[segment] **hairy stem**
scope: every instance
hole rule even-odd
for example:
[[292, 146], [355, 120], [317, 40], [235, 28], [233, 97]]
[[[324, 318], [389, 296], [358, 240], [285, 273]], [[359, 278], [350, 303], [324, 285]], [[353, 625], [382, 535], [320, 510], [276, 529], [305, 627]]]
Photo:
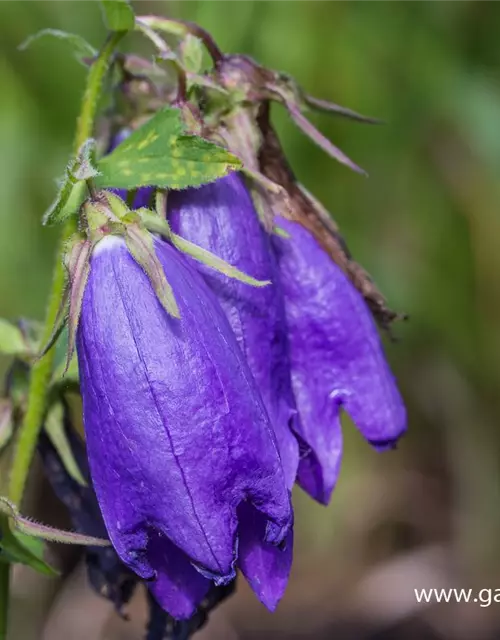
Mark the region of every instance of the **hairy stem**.
[[[19, 433], [9, 484], [9, 498], [16, 506], [21, 503], [28, 475], [45, 411], [48, 391], [54, 360], [54, 349], [50, 349], [47, 353], [33, 365], [31, 373], [27, 408]], [[92, 136], [100, 96], [103, 84], [114, 51], [124, 32], [115, 32], [110, 34], [101, 51], [90, 68], [77, 124], [73, 151], [75, 155], [86, 140]], [[53, 276], [41, 344], [45, 344], [50, 339], [64, 290], [66, 278], [62, 257], [64, 246], [67, 240], [76, 230], [77, 220], [73, 216], [65, 224], [61, 234]], [[7, 632], [7, 614], [9, 597], [9, 564], [0, 562], [0, 640], [5, 640]]]
[[[27, 409], [20, 431], [10, 479], [9, 497], [14, 504], [20, 504], [46, 406], [47, 393], [53, 365], [54, 350], [50, 349], [32, 368], [29, 391]], [[104, 78], [109, 67], [111, 57], [117, 44], [124, 34], [120, 32], [116, 32], [109, 36], [100, 53], [90, 68], [80, 114], [78, 118], [73, 152], [76, 154], [83, 143], [92, 135], [100, 96]], [[66, 242], [76, 229], [77, 220], [72, 216], [63, 228], [56, 261], [42, 339], [42, 345], [49, 340], [57, 315], [65, 284], [66, 276], [62, 258], [63, 249]]]

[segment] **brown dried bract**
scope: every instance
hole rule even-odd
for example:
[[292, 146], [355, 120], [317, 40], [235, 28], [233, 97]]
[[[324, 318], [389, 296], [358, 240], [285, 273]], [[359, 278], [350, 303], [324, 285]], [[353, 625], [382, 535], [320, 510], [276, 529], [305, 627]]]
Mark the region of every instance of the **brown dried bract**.
[[293, 172], [284, 154], [279, 140], [271, 124], [269, 114], [269, 101], [262, 102], [257, 119], [263, 140], [259, 155], [260, 170], [266, 177], [285, 188], [289, 196], [286, 206], [280, 207], [280, 213], [283, 217], [300, 223], [313, 234], [317, 241], [333, 260], [348, 276], [354, 285], [363, 296], [374, 317], [382, 328], [389, 331], [391, 323], [395, 320], [407, 317], [393, 311], [388, 307], [385, 299], [366, 270], [353, 259], [345, 242], [341, 235], [337, 226], [326, 210], [297, 182]]

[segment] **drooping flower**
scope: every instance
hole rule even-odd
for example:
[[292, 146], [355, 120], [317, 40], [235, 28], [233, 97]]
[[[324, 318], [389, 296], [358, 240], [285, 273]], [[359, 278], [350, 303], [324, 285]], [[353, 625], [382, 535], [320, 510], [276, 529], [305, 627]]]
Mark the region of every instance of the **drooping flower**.
[[[277, 282], [277, 271], [268, 236], [261, 227], [250, 196], [240, 175], [232, 174], [200, 188], [168, 193], [168, 222], [175, 233], [213, 253], [235, 267], [259, 280], [270, 280], [271, 284], [262, 288], [251, 287], [199, 263], [194, 263], [216, 296], [224, 311], [261, 393], [277, 439], [288, 487], [292, 488], [296, 478], [298, 463], [298, 444], [292, 432], [296, 412], [290, 378], [283, 299]], [[241, 510], [241, 516], [245, 523], [240, 538], [240, 547], [248, 551], [241, 567], [247, 578], [264, 602], [272, 608], [284, 592], [292, 560], [291, 533], [284, 553], [261, 541], [265, 524], [260, 516], [245, 506]], [[279, 573], [282, 580], [276, 580]]]
[[236, 561], [253, 562], [238, 540], [243, 532], [239, 522], [241, 510], [256, 511], [264, 525], [258, 532], [268, 544], [281, 545], [291, 525], [290, 501], [273, 432], [255, 383], [220, 306], [197, 272], [178, 251], [162, 241], [155, 241], [155, 252], [167, 276], [179, 310], [180, 320], [169, 315], [162, 307], [143, 269], [135, 262], [122, 239], [109, 236], [98, 243], [92, 255], [90, 273], [84, 294], [77, 341], [88, 455], [93, 482], [110, 538], [121, 559], [146, 581], [159, 603], [176, 618], [189, 618], [212, 584], [225, 584], [234, 578]]
[[278, 260], [281, 285], [284, 294], [293, 389], [299, 413], [298, 434], [303, 448], [298, 475], [298, 482], [312, 497], [323, 503], [328, 503], [339, 472], [342, 450], [340, 411], [345, 410], [367, 440], [378, 450], [391, 448], [406, 429], [406, 412], [394, 379], [387, 364], [376, 326], [362, 297], [342, 271], [319, 246], [310, 233], [299, 224], [277, 217], [277, 224], [288, 234], [288, 238], [273, 236], [273, 244]]

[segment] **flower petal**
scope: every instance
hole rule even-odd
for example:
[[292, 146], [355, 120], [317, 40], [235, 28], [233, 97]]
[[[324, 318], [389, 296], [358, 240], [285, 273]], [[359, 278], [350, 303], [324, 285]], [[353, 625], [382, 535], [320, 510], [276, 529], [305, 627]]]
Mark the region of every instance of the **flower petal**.
[[144, 579], [155, 578], [156, 570], [147, 551], [152, 530], [162, 534], [187, 555], [198, 568], [228, 581], [234, 574], [237, 505], [247, 499], [269, 519], [270, 533], [278, 542], [285, 537], [291, 521], [290, 501], [268, 417], [250, 373], [222, 311], [199, 275], [192, 269], [182, 255], [160, 240], [155, 248], [178, 302], [181, 319], [172, 318], [164, 312], [145, 274], [129, 254], [122, 239], [108, 238], [99, 243], [93, 255], [91, 273], [85, 293], [78, 336], [78, 350], [88, 452], [93, 481], [110, 537], [120, 557]]
[[171, 616], [177, 619], [187, 619], [191, 617], [211, 586], [211, 581], [203, 577], [190, 563], [186, 555], [178, 549], [166, 538], [157, 532], [150, 534], [148, 552], [151, 564], [157, 568], [157, 578], [147, 586], [158, 602]]
[[264, 605], [273, 612], [286, 589], [292, 564], [293, 554], [293, 529], [290, 529], [288, 534], [282, 545], [278, 547], [262, 542], [265, 520], [260, 513], [247, 504], [241, 504], [239, 510], [239, 565], [245, 577], [253, 590]]
[[272, 284], [262, 288], [257, 288], [227, 277], [197, 262], [192, 262], [201, 273], [216, 296], [227, 317], [259, 388], [275, 432], [289, 488], [293, 487], [298, 467], [298, 445], [290, 430], [296, 412], [291, 388], [283, 301], [281, 292], [276, 285], [276, 267], [269, 240], [261, 227], [252, 201], [241, 176], [233, 174], [201, 188], [170, 192], [167, 201], [169, 222], [173, 231], [191, 242], [208, 250], [245, 273], [261, 280], [271, 280]]
[[[273, 242], [278, 258], [288, 325], [293, 388], [301, 420], [298, 434], [303, 442], [306, 454], [300, 464], [299, 481], [317, 500], [328, 502], [340, 462], [341, 442], [339, 411], [344, 408], [368, 441], [376, 448], [386, 448], [397, 441], [406, 429], [406, 412], [394, 379], [387, 364], [376, 326], [362, 297], [338, 266], [324, 253], [310, 233], [300, 225], [280, 218], [276, 223], [289, 234], [289, 238], [274, 237]], [[322, 466], [322, 485], [311, 491], [311, 485], [321, 480], [317, 464]]]

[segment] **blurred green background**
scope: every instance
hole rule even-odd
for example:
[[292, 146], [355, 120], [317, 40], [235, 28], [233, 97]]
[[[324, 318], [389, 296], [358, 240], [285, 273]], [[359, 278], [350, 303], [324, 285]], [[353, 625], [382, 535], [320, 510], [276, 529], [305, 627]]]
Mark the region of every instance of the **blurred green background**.
[[[137, 13], [162, 13], [198, 22], [212, 33], [224, 51], [249, 53], [263, 64], [292, 74], [308, 92], [384, 120], [385, 126], [371, 127], [321, 115], [312, 117], [318, 127], [371, 175], [365, 180], [332, 161], [310, 143], [276, 106], [274, 115], [285, 149], [298, 177], [332, 212], [356, 258], [370, 271], [393, 307], [410, 314], [410, 322], [395, 327], [399, 341], [386, 347], [409, 409], [409, 433], [395, 453], [379, 455], [370, 450], [348, 423], [342, 476], [331, 506], [324, 510], [297, 492], [297, 554], [289, 591], [274, 617], [266, 614], [243, 587], [222, 613], [224, 628], [212, 637], [330, 638], [367, 637], [428, 638], [486, 638], [499, 630], [500, 604], [416, 606], [413, 587], [500, 587], [500, 363], [500, 45], [500, 2], [216, 2], [204, 0], [187, 2], [136, 2]], [[23, 53], [16, 48], [30, 34], [46, 26], [79, 33], [98, 47], [105, 34], [96, 2], [0, 2], [0, 315], [12, 318], [23, 316], [42, 317], [50, 280], [57, 231], [41, 227], [40, 218], [56, 193], [55, 181], [68, 161], [85, 72], [61, 42], [45, 40]], [[39, 638], [35, 629], [55, 595], [54, 587], [21, 571], [16, 594], [21, 607], [31, 606], [32, 621], [12, 638]], [[133, 622], [127, 624], [108, 620], [105, 637], [140, 638]], [[81, 638], [72, 622], [71, 632], [45, 631], [48, 640]], [[32, 604], [44, 589], [48, 594], [42, 604]], [[84, 596], [70, 611], [84, 611]]]

